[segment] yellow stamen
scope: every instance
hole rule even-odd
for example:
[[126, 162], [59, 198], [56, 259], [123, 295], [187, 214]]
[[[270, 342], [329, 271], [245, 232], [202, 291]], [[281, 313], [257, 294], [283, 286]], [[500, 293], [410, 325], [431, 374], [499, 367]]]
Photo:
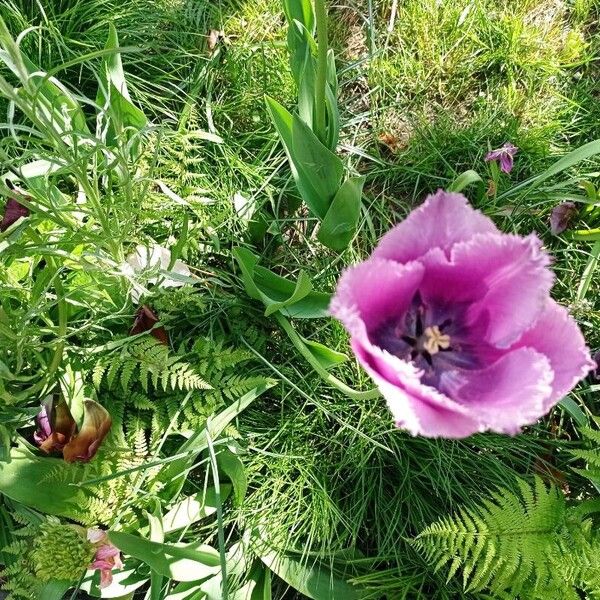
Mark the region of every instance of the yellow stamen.
[[433, 355], [440, 351], [440, 349], [448, 349], [450, 346], [450, 336], [446, 334], [442, 334], [438, 326], [434, 326], [425, 328], [424, 335], [426, 339], [422, 347], [431, 355]]

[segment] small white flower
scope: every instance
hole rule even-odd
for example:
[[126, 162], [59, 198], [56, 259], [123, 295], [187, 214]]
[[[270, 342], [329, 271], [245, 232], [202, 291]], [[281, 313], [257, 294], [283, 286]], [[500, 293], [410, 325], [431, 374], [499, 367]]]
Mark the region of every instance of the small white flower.
[[156, 284], [163, 288], [174, 287], [180, 287], [188, 283], [185, 278], [191, 278], [192, 274], [187, 264], [180, 260], [176, 260], [171, 268], [169, 268], [172, 258], [170, 249], [154, 244], [149, 246], [137, 245], [135, 251], [127, 257], [126, 263], [122, 265], [122, 273], [132, 276], [133, 287], [131, 294], [133, 301], [137, 302], [145, 289], [139, 284], [133, 278], [141, 275], [145, 284]]

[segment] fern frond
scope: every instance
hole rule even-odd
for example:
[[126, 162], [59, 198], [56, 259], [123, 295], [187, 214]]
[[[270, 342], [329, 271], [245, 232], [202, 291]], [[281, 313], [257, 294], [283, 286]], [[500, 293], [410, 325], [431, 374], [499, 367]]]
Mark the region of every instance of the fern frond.
[[541, 479], [536, 478], [534, 486], [518, 479], [519, 494], [506, 489], [499, 489], [488, 498], [482, 499], [478, 506], [459, 509], [454, 517], [447, 516], [425, 528], [413, 541], [414, 545], [437, 570], [449, 564], [449, 579], [461, 568], [465, 590], [477, 592], [487, 589], [494, 593], [507, 591], [516, 594], [529, 587], [533, 589], [547, 588], [553, 580], [553, 574], [549, 564], [549, 553], [558, 545], [560, 528], [565, 524], [566, 506], [564, 497], [557, 488], [545, 486]]

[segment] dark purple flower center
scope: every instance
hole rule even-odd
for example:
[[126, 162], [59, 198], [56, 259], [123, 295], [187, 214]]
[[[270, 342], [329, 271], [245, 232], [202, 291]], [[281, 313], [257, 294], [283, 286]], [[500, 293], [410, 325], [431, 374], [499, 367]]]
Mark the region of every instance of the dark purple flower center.
[[408, 310], [400, 317], [390, 320], [372, 332], [372, 338], [374, 343], [403, 360], [412, 363], [424, 373], [422, 382], [439, 388], [440, 378], [444, 372], [459, 369], [472, 369], [479, 368], [481, 364], [469, 335], [469, 331], [465, 324], [466, 305], [462, 304], [425, 303], [417, 291]]

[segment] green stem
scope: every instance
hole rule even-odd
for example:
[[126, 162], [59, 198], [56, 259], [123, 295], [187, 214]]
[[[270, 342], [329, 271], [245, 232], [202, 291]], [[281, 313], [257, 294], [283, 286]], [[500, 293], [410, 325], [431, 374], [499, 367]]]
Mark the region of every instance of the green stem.
[[578, 302], [582, 301], [585, 297], [591, 284], [594, 272], [598, 263], [600, 256], [600, 240], [596, 240], [590, 253], [590, 256], [585, 267], [577, 290], [576, 299]]
[[290, 323], [280, 312], [274, 314], [277, 321], [284, 330], [295, 347], [313, 368], [326, 382], [339, 390], [350, 398], [358, 400], [367, 400], [379, 397], [380, 393], [377, 389], [373, 389], [365, 391], [357, 391], [347, 385], [328, 372], [319, 362], [310, 351], [304, 343], [302, 339]]
[[327, 71], [328, 40], [327, 13], [325, 4], [325, 0], [314, 0], [318, 47], [316, 80], [315, 87], [315, 133], [324, 144], [327, 138], [326, 133], [326, 93]]
[[207, 426], [206, 431], [207, 447], [209, 454], [213, 479], [216, 500], [218, 532], [218, 539], [222, 579], [221, 600], [228, 600], [227, 561], [225, 550], [225, 545], [224, 528], [222, 514], [222, 509], [219, 477], [217, 459], [209, 432], [209, 427]]

